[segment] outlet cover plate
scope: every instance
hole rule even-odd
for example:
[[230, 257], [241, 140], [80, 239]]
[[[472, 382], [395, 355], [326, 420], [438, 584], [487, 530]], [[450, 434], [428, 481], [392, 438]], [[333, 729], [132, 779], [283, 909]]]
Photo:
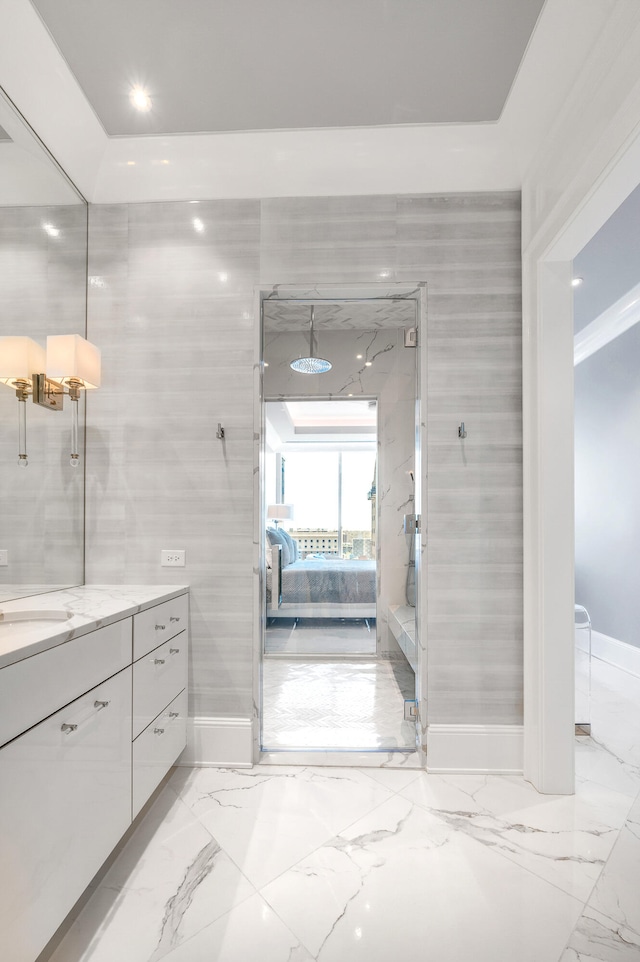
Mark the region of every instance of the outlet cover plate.
[[186, 563], [185, 557], [187, 552], [183, 549], [161, 549], [161, 566], [166, 567], [184, 567]]

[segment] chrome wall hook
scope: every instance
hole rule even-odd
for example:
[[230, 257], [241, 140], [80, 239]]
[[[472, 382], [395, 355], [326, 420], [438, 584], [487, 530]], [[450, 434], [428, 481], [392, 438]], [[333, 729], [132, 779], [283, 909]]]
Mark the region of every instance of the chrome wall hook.
[[458, 430], [458, 437], [462, 439], [466, 438], [467, 436], [467, 432], [465, 428], [465, 424], [463, 420], [459, 425]]
[[225, 438], [225, 430], [221, 423], [219, 422], [218, 421], [216, 436], [217, 439], [224, 440]]

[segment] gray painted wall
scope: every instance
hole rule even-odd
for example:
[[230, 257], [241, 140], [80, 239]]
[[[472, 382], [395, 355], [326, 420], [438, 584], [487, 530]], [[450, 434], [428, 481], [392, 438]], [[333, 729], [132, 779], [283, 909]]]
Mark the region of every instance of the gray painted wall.
[[638, 482], [640, 478], [640, 444], [638, 440], [638, 427], [640, 423], [640, 378], [637, 371], [640, 354], [640, 325], [636, 325], [577, 366], [575, 371], [576, 529], [576, 602], [588, 608], [595, 630], [640, 648], [640, 609], [638, 605], [638, 583], [640, 532], [640, 506], [638, 496]]
[[[188, 583], [192, 584], [191, 714], [202, 716], [250, 716], [252, 712], [253, 364], [255, 285], [360, 283], [427, 280], [428, 284], [428, 446], [426, 454], [426, 511], [429, 536], [427, 597], [429, 721], [484, 724], [522, 721], [522, 523], [520, 197], [516, 192], [482, 194], [312, 198], [102, 206], [90, 210], [90, 271], [89, 336], [103, 348], [103, 388], [90, 398], [87, 469], [87, 581]], [[160, 569], [160, 548], [187, 548], [186, 569]], [[456, 435], [459, 420], [467, 422], [468, 438], [462, 443]], [[218, 420], [226, 427], [225, 443], [214, 438]], [[205, 230], [194, 231], [193, 217], [200, 218]]]
[[614, 213], [574, 260], [574, 276], [582, 276], [584, 280], [582, 285], [574, 290], [574, 329], [577, 333], [635, 286], [640, 281], [640, 186], [638, 186]]

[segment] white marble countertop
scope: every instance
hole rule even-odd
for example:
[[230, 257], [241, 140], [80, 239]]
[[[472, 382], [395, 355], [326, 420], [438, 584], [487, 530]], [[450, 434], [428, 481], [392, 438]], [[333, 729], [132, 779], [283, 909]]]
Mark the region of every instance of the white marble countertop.
[[28, 628], [21, 624], [20, 633], [14, 633], [9, 626], [4, 631], [0, 620], [0, 669], [21, 660], [165, 601], [176, 597], [188, 590], [188, 585], [85, 585], [72, 588], [53, 591], [0, 603], [0, 612], [8, 622], [11, 612], [63, 610], [73, 613], [69, 619], [53, 624], [49, 622], [39, 624], [37, 620], [28, 623]]

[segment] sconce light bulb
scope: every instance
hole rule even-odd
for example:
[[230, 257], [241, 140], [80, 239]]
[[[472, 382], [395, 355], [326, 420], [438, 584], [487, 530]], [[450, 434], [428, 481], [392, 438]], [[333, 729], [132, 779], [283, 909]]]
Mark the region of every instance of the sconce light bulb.
[[72, 467], [76, 467], [80, 464], [79, 463], [80, 460], [78, 455], [71, 455], [70, 460], [70, 464]]
[[28, 465], [28, 460], [26, 456], [27, 455], [20, 455], [18, 461], [18, 466], [21, 467], [26, 468]]

